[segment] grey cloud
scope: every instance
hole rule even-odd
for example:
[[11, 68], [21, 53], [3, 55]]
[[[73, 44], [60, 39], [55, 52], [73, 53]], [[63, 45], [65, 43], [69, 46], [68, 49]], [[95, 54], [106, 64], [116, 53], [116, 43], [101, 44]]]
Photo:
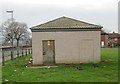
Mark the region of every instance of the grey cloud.
[[[68, 8], [70, 7], [62, 7], [55, 5], [43, 5], [35, 4], [37, 5], [25, 4], [21, 4], [3, 3], [2, 8], [4, 20], [5, 19], [9, 18], [7, 16], [9, 15], [6, 15], [4, 11], [8, 10], [9, 9], [14, 10], [14, 16], [16, 20], [26, 22], [28, 25], [30, 27], [36, 24], [37, 24], [51, 20], [61, 16], [66, 16], [71, 17], [76, 19], [90, 22], [102, 25], [106, 28], [113, 31], [117, 31], [118, 30], [117, 23], [117, 9], [115, 10], [111, 8], [101, 9], [95, 9], [93, 10], [87, 9], [83, 6], [73, 7]], [[6, 16], [7, 18], [5, 18]]]

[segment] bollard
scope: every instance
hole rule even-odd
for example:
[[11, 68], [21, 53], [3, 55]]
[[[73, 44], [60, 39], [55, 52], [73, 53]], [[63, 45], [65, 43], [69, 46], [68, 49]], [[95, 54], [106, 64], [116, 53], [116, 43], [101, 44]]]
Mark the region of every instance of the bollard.
[[27, 54], [27, 48], [26, 50], [26, 56]]
[[29, 50], [29, 55], [30, 53], [30, 48]]
[[5, 63], [4, 51], [2, 51], [2, 63], [3, 67], [5, 65], [4, 61]]
[[11, 60], [13, 60], [13, 50], [11, 50]]
[[24, 55], [23, 52], [23, 48], [22, 51], [22, 57]]
[[32, 53], [32, 47], [31, 49], [31, 55]]

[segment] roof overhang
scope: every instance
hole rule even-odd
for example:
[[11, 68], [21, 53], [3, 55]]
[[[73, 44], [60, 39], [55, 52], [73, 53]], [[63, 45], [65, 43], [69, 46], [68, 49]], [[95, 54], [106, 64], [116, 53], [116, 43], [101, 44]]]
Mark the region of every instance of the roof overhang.
[[32, 32], [68, 32], [71, 31], [69, 32], [74, 31], [101, 31], [101, 29], [102, 27], [98, 28], [48, 28], [34, 29], [30, 28]]
[[101, 35], [108, 35], [108, 33], [101, 33]]

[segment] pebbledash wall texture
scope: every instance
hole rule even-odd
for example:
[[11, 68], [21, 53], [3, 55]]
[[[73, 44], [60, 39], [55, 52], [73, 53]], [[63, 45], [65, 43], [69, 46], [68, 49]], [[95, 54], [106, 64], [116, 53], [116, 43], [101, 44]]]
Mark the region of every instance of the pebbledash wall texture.
[[[101, 30], [102, 26], [100, 26], [73, 19], [66, 17], [62, 17], [51, 21], [31, 28], [32, 32], [32, 48], [33, 52], [32, 55], [33, 61], [33, 65], [50, 65], [62, 63], [70, 64], [71, 63], [96, 63], [100, 62], [101, 58], [100, 53], [100, 38]], [[49, 44], [52, 43], [54, 40], [54, 44], [53, 45]], [[48, 42], [47, 43], [46, 46], [44, 41]], [[48, 47], [53, 46], [50, 48]]]

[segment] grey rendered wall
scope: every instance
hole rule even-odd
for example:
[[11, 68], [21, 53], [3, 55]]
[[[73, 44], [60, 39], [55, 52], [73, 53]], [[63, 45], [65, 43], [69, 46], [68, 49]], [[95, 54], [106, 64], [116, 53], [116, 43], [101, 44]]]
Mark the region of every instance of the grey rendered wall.
[[[39, 65], [43, 64], [42, 45], [42, 40], [55, 40], [55, 62], [58, 63], [92, 63], [90, 62], [96, 63], [100, 62], [100, 31], [80, 31], [76, 32], [32, 32], [32, 39], [33, 55], [32, 53], [33, 59], [33, 64], [35, 65]], [[89, 54], [84, 54], [86, 53], [84, 49], [87, 49], [87, 53]], [[91, 48], [91, 43], [94, 46], [92, 47]], [[92, 54], [91, 52], [92, 49]], [[92, 55], [89, 55], [90, 54]]]

